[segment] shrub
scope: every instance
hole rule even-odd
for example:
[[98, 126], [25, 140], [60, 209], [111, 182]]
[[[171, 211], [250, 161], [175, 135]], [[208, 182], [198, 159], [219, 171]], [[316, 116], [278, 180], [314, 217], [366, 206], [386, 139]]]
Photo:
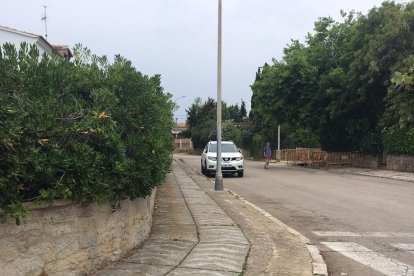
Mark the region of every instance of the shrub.
[[406, 128], [404, 129], [398, 129], [389, 131], [385, 135], [385, 149], [387, 154], [406, 155], [414, 155], [414, 128]]
[[163, 182], [171, 162], [171, 154], [173, 149], [171, 131], [173, 125], [172, 114], [173, 105], [170, 95], [163, 92], [160, 82], [160, 76], [147, 77], [137, 71], [127, 59], [117, 55], [111, 64], [105, 56], [99, 57], [92, 55], [89, 50], [78, 44], [74, 50], [74, 59], [72, 63], [56, 57], [39, 56], [37, 48], [23, 43], [18, 52], [11, 44], [5, 44], [0, 50], [0, 207], [18, 222], [25, 213], [23, 202], [39, 202], [56, 199], [71, 199], [75, 201], [93, 200], [103, 202], [112, 199], [116, 202], [128, 198], [132, 199], [149, 195], [154, 187]]

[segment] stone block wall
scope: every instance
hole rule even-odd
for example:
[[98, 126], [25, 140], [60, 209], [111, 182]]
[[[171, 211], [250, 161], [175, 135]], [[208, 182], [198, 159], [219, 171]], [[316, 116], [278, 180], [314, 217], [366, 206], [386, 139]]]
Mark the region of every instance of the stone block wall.
[[387, 169], [404, 172], [414, 172], [414, 156], [404, 155], [388, 155], [387, 158]]
[[120, 210], [114, 211], [110, 203], [103, 204], [93, 203], [76, 204], [69, 201], [55, 201], [52, 206], [43, 207], [29, 206], [29, 213], [20, 226], [16, 225], [14, 220], [10, 219], [4, 224], [0, 224], [0, 275], [39, 275], [43, 276], [52, 275], [82, 275], [94, 272], [112, 262], [118, 260], [140, 244], [148, 237], [151, 227], [155, 198], [155, 190], [152, 195], [144, 199], [126, 200], [122, 201]]

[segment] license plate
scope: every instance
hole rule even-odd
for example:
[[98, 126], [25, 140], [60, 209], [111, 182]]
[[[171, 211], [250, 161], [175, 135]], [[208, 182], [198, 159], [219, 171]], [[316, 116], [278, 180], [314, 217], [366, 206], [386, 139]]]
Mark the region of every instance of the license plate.
[[223, 164], [222, 167], [231, 167], [233, 165], [229, 164]]

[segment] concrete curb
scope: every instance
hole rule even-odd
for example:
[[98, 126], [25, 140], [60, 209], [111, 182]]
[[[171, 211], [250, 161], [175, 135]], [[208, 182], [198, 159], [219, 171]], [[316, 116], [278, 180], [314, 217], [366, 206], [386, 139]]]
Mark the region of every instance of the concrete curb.
[[305, 244], [310, 255], [312, 259], [313, 275], [328, 276], [327, 266], [319, 250], [315, 244], [311, 244], [310, 240], [300, 233], [294, 229], [288, 226], [264, 210], [252, 203], [241, 197], [237, 194], [230, 190], [223, 189], [228, 192], [246, 204], [250, 205], [252, 207], [264, 216], [270, 220], [286, 230], [293, 235], [299, 238], [300, 241]]

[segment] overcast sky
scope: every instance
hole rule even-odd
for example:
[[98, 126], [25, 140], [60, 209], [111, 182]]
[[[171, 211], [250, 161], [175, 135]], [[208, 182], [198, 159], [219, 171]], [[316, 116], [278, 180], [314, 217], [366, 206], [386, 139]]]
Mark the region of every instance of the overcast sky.
[[[72, 47], [78, 42], [91, 49], [95, 54], [112, 56], [118, 53], [131, 60], [137, 69], [147, 75], [161, 74], [164, 89], [172, 94], [180, 107], [175, 115], [180, 121], [185, 119], [185, 111], [197, 97], [211, 97], [216, 98], [217, 38], [217, 0], [84, 0], [63, 1], [59, 0], [1, 0], [0, 25], [44, 35], [43, 6], [47, 4], [47, 17], [48, 39], [51, 44], [66, 44]], [[253, 83], [256, 70], [266, 62], [271, 62], [272, 58], [281, 59], [284, 47], [292, 39], [298, 39], [303, 42], [307, 33], [313, 31], [313, 24], [319, 17], [330, 16], [339, 20], [341, 9], [345, 11], [355, 10], [365, 13], [371, 8], [382, 4], [380, 0], [223, 0], [223, 100], [229, 104], [240, 104], [242, 98], [249, 109], [252, 92], [249, 86]]]

